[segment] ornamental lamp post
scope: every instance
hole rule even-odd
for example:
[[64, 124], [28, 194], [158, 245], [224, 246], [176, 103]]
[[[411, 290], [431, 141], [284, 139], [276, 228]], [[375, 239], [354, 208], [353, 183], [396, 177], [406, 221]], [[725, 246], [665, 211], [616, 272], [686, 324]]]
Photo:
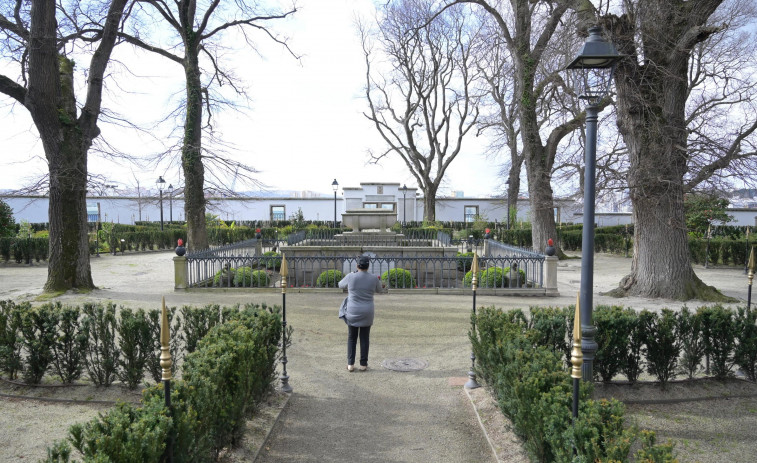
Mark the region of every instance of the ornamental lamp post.
[[336, 179], [332, 182], [332, 188], [334, 192], [334, 224], [333, 228], [336, 229], [337, 227], [337, 192], [339, 185]]
[[157, 179], [156, 184], [159, 190], [160, 202], [160, 219], [161, 231], [163, 231], [163, 199], [162, 195], [164, 186], [166, 182], [165, 181], [162, 177], [163, 176], [159, 176], [158, 181]]
[[402, 223], [403, 229], [406, 225], [406, 197], [407, 189], [406, 184], [403, 184], [401, 190], [403, 194], [403, 221]]
[[595, 192], [597, 127], [598, 116], [601, 101], [608, 93], [616, 64], [621, 58], [613, 44], [603, 39], [601, 26], [589, 27], [589, 36], [579, 54], [565, 69], [571, 70], [579, 98], [586, 101], [586, 126], [584, 204], [582, 242], [582, 255], [580, 297], [580, 313], [582, 336], [583, 368], [582, 373], [583, 381], [591, 381], [593, 376], [593, 362], [598, 346], [594, 339], [596, 330], [593, 324], [593, 281], [594, 253]]
[[169, 223], [173, 222], [172, 215], [172, 198], [173, 188], [172, 184], [169, 184], [168, 188], [169, 196]]
[[[476, 294], [478, 279], [479, 264], [477, 254], [474, 254], [471, 269], [472, 280], [471, 278], [472, 299], [473, 303], [472, 308], [472, 324], [471, 328], [473, 332], [473, 336], [476, 336], [477, 329], [476, 308]], [[472, 349], [470, 354], [471, 364], [471, 368], [468, 373], [469, 379], [463, 386], [467, 389], [475, 389], [480, 387], [480, 386], [476, 379], [475, 366], [475, 353]]]

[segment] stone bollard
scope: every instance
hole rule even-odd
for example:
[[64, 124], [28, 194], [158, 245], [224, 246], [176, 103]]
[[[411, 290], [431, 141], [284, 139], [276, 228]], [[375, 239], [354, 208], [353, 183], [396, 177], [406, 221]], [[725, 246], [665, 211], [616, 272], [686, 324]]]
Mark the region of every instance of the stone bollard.
[[557, 256], [546, 256], [544, 268], [545, 273], [544, 277], [545, 285], [545, 296], [559, 296], [559, 293], [557, 283], [557, 265], [559, 260]]
[[177, 256], [173, 258], [174, 264], [175, 281], [174, 290], [187, 289], [188, 285], [188, 267], [187, 258], [184, 256]]

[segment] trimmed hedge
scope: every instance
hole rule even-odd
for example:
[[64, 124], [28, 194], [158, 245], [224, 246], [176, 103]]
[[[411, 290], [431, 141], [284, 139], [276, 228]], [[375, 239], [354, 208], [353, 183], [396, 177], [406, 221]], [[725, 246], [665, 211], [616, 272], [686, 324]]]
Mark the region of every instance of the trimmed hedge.
[[173, 453], [175, 462], [192, 462], [215, 461], [223, 448], [235, 444], [242, 433], [245, 418], [273, 385], [282, 325], [278, 309], [269, 310], [248, 306], [241, 310], [226, 311], [228, 320], [210, 330], [199, 344], [197, 350], [187, 356], [183, 369], [183, 379], [173, 381], [171, 414], [164, 406], [163, 386], [156, 386], [144, 392], [140, 407], [121, 404], [87, 423], [71, 426], [68, 439], [54, 443], [48, 450], [47, 462], [70, 462], [72, 447], [78, 451], [84, 461], [107, 461], [130, 462], [162, 461], [169, 436], [174, 444]]
[[[579, 416], [573, 425], [571, 415], [572, 381], [563, 360], [563, 352], [555, 352], [546, 347], [535, 345], [533, 340], [538, 339], [517, 317], [492, 307], [483, 309], [472, 318], [473, 328], [469, 334], [481, 378], [492, 387], [502, 411], [512, 422], [515, 433], [521, 437], [532, 461], [543, 462], [608, 461], [673, 462], [672, 444], [655, 445], [654, 433], [643, 433], [634, 428], [624, 429], [624, 405], [616, 400], [590, 401], [591, 383], [580, 382]], [[630, 456], [632, 444], [640, 442], [640, 448], [634, 456]]]

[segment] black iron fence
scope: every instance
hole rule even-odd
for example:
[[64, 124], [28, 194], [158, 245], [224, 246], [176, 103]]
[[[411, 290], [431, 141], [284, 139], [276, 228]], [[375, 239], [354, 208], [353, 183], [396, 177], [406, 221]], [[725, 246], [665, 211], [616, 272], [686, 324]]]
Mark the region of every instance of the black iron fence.
[[[446, 257], [418, 257], [382, 256], [371, 258], [370, 272], [383, 280], [391, 288], [435, 288], [458, 289], [471, 288], [473, 276], [471, 270], [473, 258], [468, 256]], [[188, 287], [203, 288], [246, 288], [281, 287], [280, 269], [282, 256], [215, 256], [194, 254], [187, 257], [188, 273]], [[504, 289], [543, 288], [544, 256], [511, 256], [485, 257], [479, 259], [478, 289]], [[289, 287], [306, 288], [335, 288], [343, 275], [356, 270], [358, 257], [328, 256], [287, 258], [289, 276], [286, 282]]]

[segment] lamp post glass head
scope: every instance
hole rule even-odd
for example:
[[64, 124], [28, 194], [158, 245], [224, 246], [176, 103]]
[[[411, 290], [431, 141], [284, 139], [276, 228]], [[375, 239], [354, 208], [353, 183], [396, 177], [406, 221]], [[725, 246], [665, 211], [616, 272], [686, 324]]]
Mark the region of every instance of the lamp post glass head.
[[332, 183], [332, 188], [335, 193], [338, 189], [339, 184], [338, 183], [336, 179], [334, 179], [334, 181]]
[[168, 189], [169, 193], [172, 193], [173, 189], [173, 188], [172, 184], [169, 184]]
[[159, 176], [158, 180], [156, 182], [158, 188], [162, 193], [165, 183], [166, 183], [162, 176]]
[[608, 92], [616, 64], [621, 58], [613, 44], [605, 40], [602, 36], [602, 27], [594, 26], [589, 29], [589, 36], [576, 58], [565, 68], [573, 71], [574, 86], [579, 98], [586, 99], [595, 104], [605, 96]]

